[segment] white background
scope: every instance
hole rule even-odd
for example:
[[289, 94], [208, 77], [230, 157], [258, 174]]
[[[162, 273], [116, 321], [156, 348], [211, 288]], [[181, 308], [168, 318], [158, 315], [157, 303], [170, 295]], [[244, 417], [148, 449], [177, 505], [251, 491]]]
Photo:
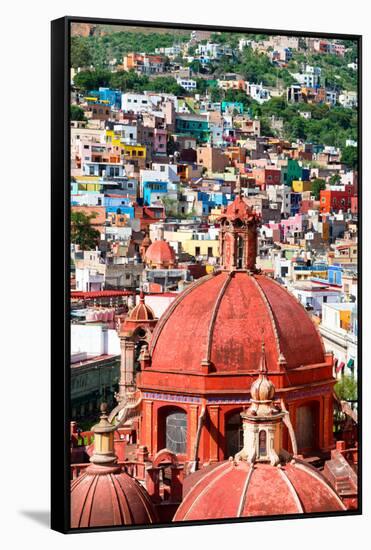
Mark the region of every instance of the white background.
[[[370, 16], [367, 2], [358, 0], [329, 2], [314, 0], [307, 2], [280, 1], [214, 0], [111, 2], [92, 0], [80, 3], [75, 1], [23, 2], [4, 0], [1, 10], [1, 131], [1, 222], [2, 226], [1, 289], [1, 353], [0, 404], [2, 415], [0, 426], [1, 449], [0, 522], [0, 539], [2, 548], [78, 548], [86, 544], [91, 549], [109, 547], [191, 548], [209, 547], [218, 548], [286, 548], [364, 548], [370, 535], [370, 421], [370, 327], [369, 318], [370, 214], [369, 169], [370, 111], [368, 98], [370, 91]], [[66, 15], [240, 26], [264, 28], [364, 34], [364, 178], [363, 182], [364, 196], [364, 376], [364, 516], [241, 524], [63, 536], [48, 529], [49, 487], [49, 244], [49, 192], [50, 20]]]

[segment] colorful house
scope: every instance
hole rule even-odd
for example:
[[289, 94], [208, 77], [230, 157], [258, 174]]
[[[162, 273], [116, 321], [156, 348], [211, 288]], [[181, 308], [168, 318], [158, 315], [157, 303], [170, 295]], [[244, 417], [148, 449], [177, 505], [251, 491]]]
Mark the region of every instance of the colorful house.
[[320, 212], [323, 213], [339, 212], [340, 210], [345, 211], [351, 209], [352, 203], [352, 199], [355, 195], [355, 186], [350, 184], [343, 186], [343, 189], [338, 188], [338, 187], [330, 189], [322, 190], [320, 192]]
[[184, 113], [176, 116], [176, 120], [175, 131], [176, 133], [189, 135], [197, 139], [198, 142], [205, 143], [209, 141], [210, 133], [209, 125], [208, 121], [206, 117], [201, 115]]
[[292, 183], [292, 190], [297, 193], [301, 193], [312, 190], [312, 182], [310, 181], [297, 180], [293, 180]]
[[161, 200], [167, 194], [168, 190], [168, 182], [164, 181], [143, 181], [143, 200], [145, 205], [148, 206], [152, 204], [153, 202], [157, 202]]

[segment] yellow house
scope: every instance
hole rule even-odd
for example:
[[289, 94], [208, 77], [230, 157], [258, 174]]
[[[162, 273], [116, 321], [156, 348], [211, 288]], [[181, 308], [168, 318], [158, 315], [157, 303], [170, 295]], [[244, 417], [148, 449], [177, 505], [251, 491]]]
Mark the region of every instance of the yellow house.
[[193, 231], [188, 229], [174, 231], [164, 231], [164, 239], [169, 242], [175, 242], [179, 243], [181, 250], [193, 256], [199, 256], [219, 258], [219, 239], [207, 239], [205, 240], [193, 239]]
[[351, 310], [347, 310], [345, 309], [339, 311], [340, 315], [340, 327], [347, 331], [350, 329], [351, 319]]
[[124, 154], [125, 159], [135, 159], [144, 160], [146, 157], [146, 147], [141, 145], [131, 145], [121, 144], [123, 154]]
[[218, 258], [220, 256], [219, 251], [219, 240], [199, 240], [193, 239], [191, 240], [187, 240], [182, 243], [182, 247], [184, 251], [192, 256], [197, 257], [197, 256], [214, 257]]
[[208, 217], [208, 220], [210, 224], [213, 224], [221, 215], [222, 209], [221, 205], [220, 207], [216, 207], [212, 209]]
[[312, 183], [311, 181], [293, 180], [292, 183], [292, 187], [293, 191], [297, 193], [301, 193], [307, 191], [311, 191], [312, 189]]
[[106, 138], [106, 143], [109, 143], [113, 145], [114, 146], [121, 146], [121, 142], [120, 140], [121, 136], [119, 132], [115, 132], [114, 130], [106, 130], [106, 135], [105, 140]]
[[75, 178], [78, 190], [81, 191], [100, 192], [102, 186], [99, 180], [99, 177], [95, 176], [80, 176], [82, 177]]

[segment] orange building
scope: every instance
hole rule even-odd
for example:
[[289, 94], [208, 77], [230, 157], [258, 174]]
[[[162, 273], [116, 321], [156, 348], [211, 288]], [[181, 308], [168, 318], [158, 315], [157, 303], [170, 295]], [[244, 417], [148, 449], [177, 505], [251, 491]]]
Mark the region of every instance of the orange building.
[[340, 210], [346, 211], [351, 208], [352, 204], [352, 199], [355, 195], [355, 188], [353, 184], [349, 184], [344, 186], [344, 190], [336, 190], [328, 189], [320, 191], [320, 213], [326, 213], [337, 212]]

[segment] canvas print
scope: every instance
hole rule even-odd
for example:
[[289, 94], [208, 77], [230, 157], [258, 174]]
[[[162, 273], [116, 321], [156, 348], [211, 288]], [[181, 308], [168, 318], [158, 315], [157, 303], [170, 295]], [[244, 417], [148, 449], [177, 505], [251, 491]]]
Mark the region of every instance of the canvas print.
[[358, 508], [358, 300], [358, 42], [357, 38], [326, 38], [286, 33], [239, 32], [122, 24], [95, 24], [78, 21], [70, 26], [70, 397], [70, 520], [72, 529], [166, 525], [209, 521], [354, 513]]

